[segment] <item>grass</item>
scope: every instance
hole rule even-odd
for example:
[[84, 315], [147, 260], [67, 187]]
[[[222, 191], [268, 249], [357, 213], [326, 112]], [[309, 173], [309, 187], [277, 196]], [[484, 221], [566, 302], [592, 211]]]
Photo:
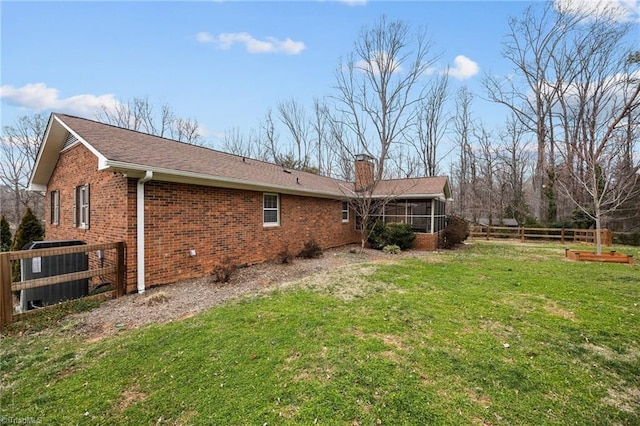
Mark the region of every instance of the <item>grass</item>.
[[[558, 424], [640, 424], [640, 266], [567, 262], [559, 245], [477, 242], [469, 249], [383, 263], [356, 265], [303, 280], [298, 285], [228, 304], [183, 321], [128, 331], [98, 342], [85, 342], [70, 332], [74, 324], [61, 321], [58, 328], [31, 334], [4, 336], [0, 356], [2, 378], [0, 418], [33, 418], [48, 424], [326, 424]], [[640, 253], [626, 248], [618, 251]]]

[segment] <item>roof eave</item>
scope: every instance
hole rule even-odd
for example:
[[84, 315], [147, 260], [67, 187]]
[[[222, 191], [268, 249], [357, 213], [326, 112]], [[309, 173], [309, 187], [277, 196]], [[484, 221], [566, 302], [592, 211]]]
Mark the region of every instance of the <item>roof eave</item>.
[[218, 187], [259, 191], [268, 191], [295, 195], [312, 196], [322, 198], [331, 198], [335, 199], [344, 198], [344, 195], [338, 191], [334, 192], [317, 190], [308, 188], [302, 188], [298, 189], [293, 187], [282, 185], [275, 185], [258, 182], [212, 175], [161, 168], [110, 160], [107, 160], [99, 162], [99, 170], [109, 170], [122, 173], [131, 178], [139, 178], [143, 177], [145, 172], [149, 170], [153, 172], [154, 180]]

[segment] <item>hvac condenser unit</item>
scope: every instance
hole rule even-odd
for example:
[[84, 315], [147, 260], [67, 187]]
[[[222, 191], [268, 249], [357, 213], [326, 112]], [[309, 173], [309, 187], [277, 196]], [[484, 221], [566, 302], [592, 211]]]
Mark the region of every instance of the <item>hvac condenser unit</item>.
[[[21, 260], [21, 277], [22, 281], [59, 275], [88, 270], [88, 253], [73, 253], [51, 256], [30, 258]], [[23, 312], [32, 309], [86, 296], [88, 292], [88, 279], [81, 279], [72, 281], [24, 290], [20, 290], [20, 307]], [[73, 246], [87, 244], [79, 240], [60, 240], [58, 241], [34, 241], [23, 246], [22, 250], [30, 250]]]

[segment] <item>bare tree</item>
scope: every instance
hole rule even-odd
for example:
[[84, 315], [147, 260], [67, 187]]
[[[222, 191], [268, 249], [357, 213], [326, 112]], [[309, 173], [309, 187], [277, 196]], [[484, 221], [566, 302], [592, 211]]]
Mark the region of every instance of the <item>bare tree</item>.
[[385, 163], [393, 147], [415, 122], [418, 106], [424, 97], [423, 88], [420, 84], [421, 78], [438, 57], [430, 57], [431, 42], [427, 38], [424, 30], [412, 36], [408, 24], [402, 21], [388, 21], [384, 16], [372, 27], [363, 27], [352, 53], [344, 61], [340, 59], [336, 73], [336, 86], [337, 94], [333, 96], [335, 103], [335, 118], [352, 133], [358, 153], [365, 153], [376, 160], [376, 179], [380, 180], [385, 174]]
[[205, 142], [200, 133], [200, 127], [196, 119], [188, 118], [187, 119], [181, 118], [176, 118], [173, 122], [170, 131], [171, 138], [175, 140], [188, 143], [194, 145], [203, 145]]
[[281, 154], [280, 163], [285, 158], [289, 158], [289, 161], [294, 168], [302, 170], [310, 168], [310, 159], [313, 154], [313, 150], [310, 144], [310, 124], [303, 106], [293, 98], [278, 104], [278, 118], [284, 125], [291, 137], [291, 149], [284, 156]]
[[147, 97], [143, 98], [135, 97], [125, 102], [121, 101], [116, 103], [115, 107], [109, 107], [103, 106], [101, 111], [96, 114], [96, 119], [101, 122], [128, 129], [142, 132], [162, 137], [166, 137], [196, 145], [204, 145], [206, 142], [202, 136], [200, 126], [197, 120], [193, 118], [183, 118], [177, 117], [170, 106], [164, 102], [160, 107], [160, 112], [156, 114], [153, 106]]
[[325, 101], [315, 96], [313, 102], [313, 117], [312, 126], [316, 157], [317, 167], [320, 174], [326, 176], [332, 176], [332, 167], [336, 160], [336, 155], [329, 142], [330, 136], [330, 129], [331, 127], [329, 122], [331, 118], [329, 110]]
[[354, 148], [355, 143], [353, 142], [352, 135], [345, 125], [333, 118], [329, 114], [328, 125], [329, 123], [328, 143], [328, 147], [334, 154], [332, 158], [330, 169], [331, 169], [330, 175], [341, 179], [347, 182], [353, 181], [355, 175], [353, 158], [355, 158], [356, 147]]
[[412, 133], [409, 137], [409, 143], [414, 147], [422, 167], [424, 176], [436, 176], [440, 174], [439, 164], [442, 159], [447, 153], [443, 155], [439, 151], [440, 145], [448, 128], [450, 118], [446, 116], [444, 108], [448, 97], [448, 83], [449, 79], [447, 73], [444, 73], [434, 81], [428, 90], [425, 97], [419, 106], [416, 118], [416, 127], [415, 138]]
[[[623, 205], [638, 189], [636, 184], [640, 167], [640, 157], [628, 152], [628, 139], [629, 123], [624, 122], [640, 108], [640, 68], [636, 66], [633, 73], [627, 66], [628, 54], [621, 54], [616, 48], [623, 33], [608, 20], [596, 20], [588, 24], [599, 28], [598, 37], [588, 41], [587, 45], [592, 48], [580, 51], [576, 62], [580, 65], [579, 76], [574, 83], [572, 91], [567, 92], [570, 113], [569, 120], [578, 127], [577, 138], [567, 143], [558, 143], [557, 148], [562, 160], [563, 172], [559, 181], [563, 193], [583, 212], [595, 221], [598, 254], [601, 250], [600, 230], [603, 218]], [[585, 198], [577, 197], [572, 187], [577, 184], [585, 192]]]
[[408, 178], [420, 176], [423, 176], [424, 170], [424, 165], [416, 155], [414, 155], [414, 150], [407, 146], [406, 149], [398, 149], [388, 158], [393, 165], [394, 175], [393, 177], [402, 178]]
[[477, 177], [474, 194], [477, 204], [476, 214], [486, 215], [489, 220], [489, 224], [494, 223], [494, 219], [500, 218], [500, 209], [501, 205], [497, 202], [497, 195], [499, 192], [496, 187], [496, 176], [497, 156], [495, 148], [492, 144], [492, 136], [483, 125], [478, 125], [475, 136], [478, 143], [478, 151], [476, 156], [477, 172]]
[[243, 134], [238, 127], [233, 127], [224, 132], [222, 139], [222, 149], [226, 152], [243, 157], [252, 158], [256, 157], [255, 147], [252, 143], [252, 139]]
[[455, 107], [455, 115], [453, 121], [454, 139], [458, 152], [458, 160], [457, 165], [452, 165], [453, 185], [457, 190], [454, 207], [460, 216], [473, 218], [477, 218], [477, 213], [471, 211], [472, 203], [472, 199], [476, 193], [475, 189], [477, 178], [474, 153], [472, 147], [472, 137], [475, 126], [471, 111], [473, 98], [472, 94], [465, 85], [457, 92]]
[[514, 217], [520, 224], [524, 221], [530, 212], [526, 202], [524, 188], [525, 178], [529, 175], [531, 152], [529, 144], [525, 139], [525, 130], [517, 118], [511, 115], [500, 133], [500, 141], [497, 154], [498, 168], [498, 184], [500, 188], [501, 210], [501, 217]]
[[[539, 219], [549, 220], [555, 213], [549, 210], [544, 188], [549, 186], [549, 166], [553, 167], [554, 162], [553, 157], [548, 158], [549, 148], [552, 144], [549, 121], [554, 107], [557, 101], [556, 92], [574, 79], [567, 66], [572, 60], [571, 52], [566, 45], [572, 41], [570, 35], [581, 19], [573, 15], [557, 12], [552, 2], [547, 2], [541, 9], [535, 6], [528, 7], [521, 18], [512, 18], [509, 23], [510, 30], [503, 48], [503, 56], [513, 64], [516, 78], [492, 76], [485, 77], [484, 83], [489, 99], [506, 106], [529, 131], [536, 135], [537, 155], [533, 178], [537, 215]], [[561, 59], [562, 67], [554, 66], [559, 64]]]
[[[0, 142], [0, 181], [5, 189], [0, 194], [0, 210], [9, 217], [12, 222], [17, 224], [26, 208], [30, 206], [37, 216], [43, 215], [43, 194], [28, 191], [28, 182], [34, 164], [37, 158], [39, 148], [46, 130], [47, 120], [45, 116], [38, 114], [30, 116], [23, 116], [17, 119], [14, 125], [4, 127]], [[11, 211], [5, 205], [6, 201], [12, 203]]]
[[265, 154], [265, 160], [270, 161], [277, 162], [282, 155], [278, 146], [279, 138], [279, 134], [275, 125], [272, 109], [268, 109], [260, 125], [261, 142], [263, 145], [263, 150]]

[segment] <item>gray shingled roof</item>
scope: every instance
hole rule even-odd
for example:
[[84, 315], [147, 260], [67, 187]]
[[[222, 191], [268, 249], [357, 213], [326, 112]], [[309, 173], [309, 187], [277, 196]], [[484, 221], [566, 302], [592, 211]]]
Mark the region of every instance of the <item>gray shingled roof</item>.
[[[101, 168], [123, 172], [153, 170], [154, 178], [177, 179], [199, 181], [204, 184], [226, 186], [247, 186], [277, 191], [343, 198], [353, 190], [353, 183], [295, 170], [286, 170], [277, 165], [171, 140], [86, 119], [62, 114], [52, 114], [46, 136], [32, 178], [32, 185], [46, 185], [53, 169], [52, 164], [43, 164], [52, 161], [54, 153], [56, 158], [63, 145], [62, 138], [66, 139], [68, 133], [61, 131], [63, 127], [78, 136], [81, 142], [100, 158]], [[377, 194], [387, 193], [395, 196], [412, 194], [433, 195], [448, 194], [448, 186], [446, 177], [392, 180], [380, 182], [376, 190]]]

